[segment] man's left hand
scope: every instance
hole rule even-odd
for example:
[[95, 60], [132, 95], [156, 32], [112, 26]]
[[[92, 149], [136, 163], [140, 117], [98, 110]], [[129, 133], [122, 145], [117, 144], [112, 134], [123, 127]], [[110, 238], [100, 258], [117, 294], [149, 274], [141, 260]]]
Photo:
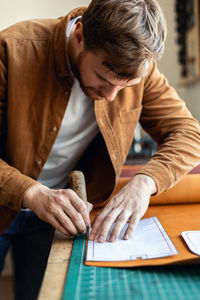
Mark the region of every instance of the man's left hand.
[[113, 242], [117, 240], [121, 231], [125, 224], [129, 221], [129, 224], [123, 238], [128, 240], [132, 235], [139, 221], [143, 216], [148, 208], [150, 197], [153, 194], [157, 191], [157, 188], [154, 180], [150, 177], [142, 174], [138, 174], [132, 178], [124, 188], [112, 198], [109, 202], [96, 216], [94, 221], [92, 225], [92, 230], [89, 236], [90, 240], [96, 240], [99, 242], [105, 242], [107, 238], [112, 225], [114, 224], [112, 231], [109, 238], [109, 242]]

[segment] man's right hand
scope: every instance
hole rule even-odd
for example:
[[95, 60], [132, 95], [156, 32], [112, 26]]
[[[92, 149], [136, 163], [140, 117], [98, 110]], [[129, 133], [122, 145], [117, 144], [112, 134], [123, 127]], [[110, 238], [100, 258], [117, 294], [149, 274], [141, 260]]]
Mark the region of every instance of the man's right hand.
[[89, 214], [93, 207], [91, 203], [88, 203], [88, 206], [83, 202], [73, 190], [69, 189], [63, 189], [57, 190], [51, 189], [45, 186], [40, 184], [36, 184], [27, 190], [24, 195], [22, 202], [22, 206], [25, 208], [28, 208], [35, 212], [38, 217], [42, 220], [49, 223], [56, 229], [62, 233], [66, 235], [75, 235], [79, 233], [84, 233], [87, 227], [90, 223]]

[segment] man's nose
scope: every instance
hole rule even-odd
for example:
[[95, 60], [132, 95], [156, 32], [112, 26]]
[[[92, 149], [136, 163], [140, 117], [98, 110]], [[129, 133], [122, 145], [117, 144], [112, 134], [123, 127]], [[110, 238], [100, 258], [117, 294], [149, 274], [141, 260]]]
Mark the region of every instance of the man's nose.
[[104, 98], [109, 102], [112, 102], [116, 96], [119, 90], [119, 88], [114, 86], [106, 86], [108, 87], [104, 87], [101, 89], [101, 93]]

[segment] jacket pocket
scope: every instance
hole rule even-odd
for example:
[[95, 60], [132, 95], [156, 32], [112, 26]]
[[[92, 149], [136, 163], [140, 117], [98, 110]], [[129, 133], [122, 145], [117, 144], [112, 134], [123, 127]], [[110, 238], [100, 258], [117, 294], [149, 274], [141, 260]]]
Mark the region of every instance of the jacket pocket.
[[134, 136], [135, 129], [138, 121], [139, 121], [142, 109], [142, 106], [126, 111], [124, 111], [120, 112], [119, 117], [120, 115], [120, 120], [124, 138], [125, 156], [127, 156], [129, 150], [132, 144], [132, 143]]

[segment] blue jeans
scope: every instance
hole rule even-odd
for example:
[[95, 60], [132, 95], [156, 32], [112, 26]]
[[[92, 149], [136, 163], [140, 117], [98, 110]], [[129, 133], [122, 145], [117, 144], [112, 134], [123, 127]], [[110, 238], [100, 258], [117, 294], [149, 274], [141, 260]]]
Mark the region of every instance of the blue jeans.
[[0, 275], [4, 265], [5, 257], [11, 245], [12, 248], [13, 261], [14, 271], [14, 282], [15, 300], [36, 300], [44, 274], [50, 249], [54, 231], [51, 225], [42, 221], [31, 211], [20, 211], [16, 218], [9, 228], [0, 236]]

